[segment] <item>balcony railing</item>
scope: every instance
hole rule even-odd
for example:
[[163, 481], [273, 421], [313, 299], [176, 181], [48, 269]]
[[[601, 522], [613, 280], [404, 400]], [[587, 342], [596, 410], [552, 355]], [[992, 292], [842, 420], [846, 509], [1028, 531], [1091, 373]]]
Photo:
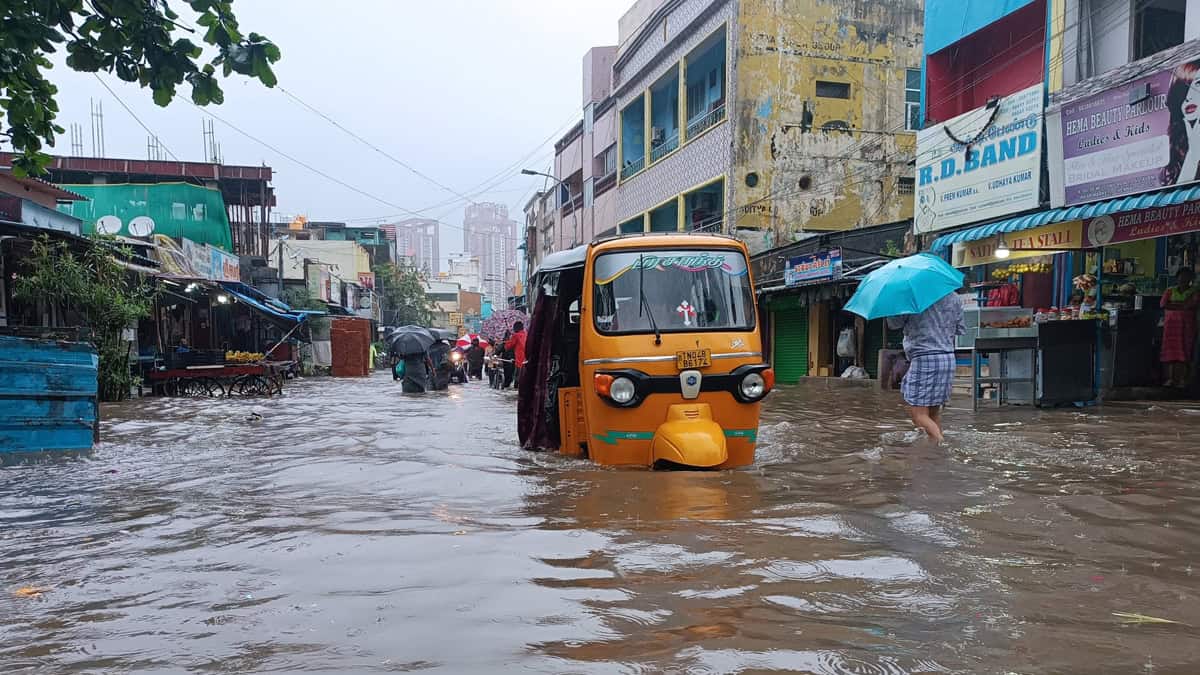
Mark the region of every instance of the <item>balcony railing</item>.
[[581, 194], [568, 202], [563, 204], [562, 209], [563, 216], [568, 215], [577, 209], [582, 207], [583, 203], [583, 195]]
[[639, 157], [635, 159], [628, 160], [625, 165], [621, 170], [621, 178], [626, 179], [641, 171], [645, 165], [645, 157]]
[[654, 163], [679, 147], [679, 137], [677, 133], [666, 139], [662, 143], [652, 148], [650, 155], [651, 163]]
[[597, 179], [595, 183], [595, 191], [594, 196], [598, 196], [615, 186], [616, 180], [616, 171], [614, 170]]
[[688, 138], [691, 138], [703, 132], [723, 120], [725, 116], [725, 107], [723, 103], [710, 111], [689, 121], [687, 129]]

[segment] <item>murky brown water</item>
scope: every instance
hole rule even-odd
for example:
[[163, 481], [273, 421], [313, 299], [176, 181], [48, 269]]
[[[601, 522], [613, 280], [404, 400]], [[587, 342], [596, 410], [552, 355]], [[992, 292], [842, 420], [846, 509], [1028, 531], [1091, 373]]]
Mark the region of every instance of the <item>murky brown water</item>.
[[[109, 409], [104, 443], [90, 460], [0, 469], [0, 672], [67, 672], [554, 672], [1068, 673], [1200, 673], [1200, 479], [1199, 410], [1171, 409], [952, 414], [949, 448], [914, 444], [894, 396], [821, 381], [772, 395], [757, 467], [725, 473], [658, 473], [610, 470], [563, 458], [523, 453], [514, 446], [513, 397], [475, 386], [442, 396], [404, 397], [385, 375], [366, 381], [310, 380], [288, 384], [286, 398], [270, 401], [147, 400]], [[1113, 612], [1149, 614], [1178, 624], [1128, 623]], [[49, 589], [35, 598], [13, 595], [27, 585]]]

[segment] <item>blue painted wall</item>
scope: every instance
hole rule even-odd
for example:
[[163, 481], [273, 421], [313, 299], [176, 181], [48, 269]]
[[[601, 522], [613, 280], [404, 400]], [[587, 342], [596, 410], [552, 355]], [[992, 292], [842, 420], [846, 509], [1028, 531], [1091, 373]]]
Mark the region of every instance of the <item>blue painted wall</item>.
[[1021, 8], [1030, 4], [1035, 0], [925, 0], [925, 34], [924, 38], [925, 54], [934, 53], [970, 34]]
[[90, 345], [4, 336], [0, 336], [0, 453], [87, 450], [92, 448], [98, 418], [97, 395], [97, 354]]

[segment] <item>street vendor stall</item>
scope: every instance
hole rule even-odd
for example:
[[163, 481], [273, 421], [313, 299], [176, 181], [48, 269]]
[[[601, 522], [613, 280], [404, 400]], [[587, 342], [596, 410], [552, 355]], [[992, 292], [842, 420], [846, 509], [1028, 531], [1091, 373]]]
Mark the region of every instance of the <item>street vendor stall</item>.
[[292, 366], [291, 362], [274, 362], [265, 360], [253, 363], [223, 363], [207, 365], [197, 365], [149, 372], [148, 378], [156, 393], [171, 396], [271, 396], [282, 394], [282, 384]]
[[187, 340], [188, 332], [180, 333], [160, 354], [143, 373], [144, 379], [157, 394], [175, 396], [272, 396], [282, 393], [282, 382], [299, 370], [288, 342], [301, 338], [310, 316], [320, 313], [293, 310], [285, 304], [239, 282], [192, 279], [163, 278], [164, 295], [172, 305], [164, 308], [164, 313], [181, 313], [186, 319], [198, 313], [197, 307], [204, 309], [203, 319], [224, 325], [234, 323], [219, 320], [225, 315], [243, 316], [249, 312], [271, 328], [261, 331], [263, 336], [273, 335], [270, 346], [258, 351], [231, 348], [235, 341], [215, 328], [210, 328], [205, 340]]

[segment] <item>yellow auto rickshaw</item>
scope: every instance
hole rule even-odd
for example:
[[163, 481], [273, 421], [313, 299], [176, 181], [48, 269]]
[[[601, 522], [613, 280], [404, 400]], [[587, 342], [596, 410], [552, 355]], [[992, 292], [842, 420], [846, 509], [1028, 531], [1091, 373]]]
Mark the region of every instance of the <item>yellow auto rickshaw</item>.
[[608, 239], [547, 256], [531, 280], [535, 301], [526, 344], [526, 360], [519, 385], [518, 428], [523, 448], [534, 450], [554, 450], [607, 465], [638, 465], [654, 467], [727, 468], [753, 463], [761, 402], [774, 385], [774, 373], [763, 359], [761, 336], [745, 244], [735, 239], [715, 235], [651, 234]]

